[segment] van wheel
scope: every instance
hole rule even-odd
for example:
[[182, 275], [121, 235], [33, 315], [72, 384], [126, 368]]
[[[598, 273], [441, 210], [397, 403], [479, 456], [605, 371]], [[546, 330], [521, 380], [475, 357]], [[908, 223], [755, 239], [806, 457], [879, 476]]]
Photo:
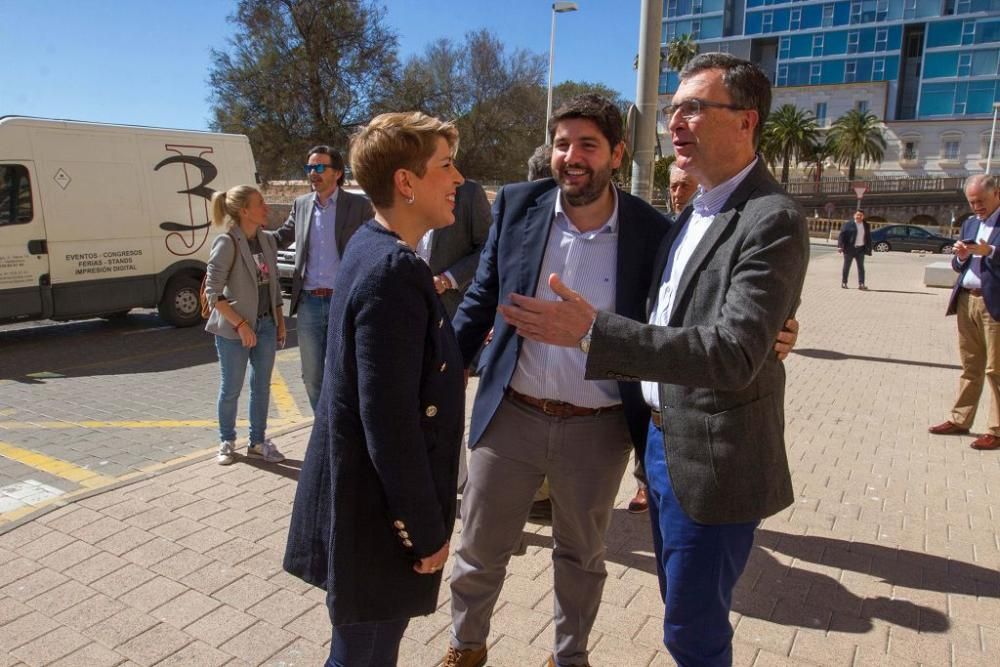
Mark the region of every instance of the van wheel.
[[199, 298], [200, 282], [195, 278], [188, 276], [175, 276], [168, 283], [158, 307], [159, 315], [167, 322], [178, 327], [187, 327], [196, 325], [202, 321], [200, 310]]

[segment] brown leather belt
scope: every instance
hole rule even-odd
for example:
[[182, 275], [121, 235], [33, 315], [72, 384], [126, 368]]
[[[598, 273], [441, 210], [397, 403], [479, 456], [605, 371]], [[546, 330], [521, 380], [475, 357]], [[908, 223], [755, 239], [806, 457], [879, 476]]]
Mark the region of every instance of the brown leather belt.
[[654, 426], [658, 428], [662, 428], [662, 416], [660, 412], [656, 410], [651, 410], [651, 420]]
[[540, 399], [523, 394], [508, 387], [507, 393], [512, 399], [540, 411], [548, 416], [564, 418], [570, 417], [593, 416], [608, 412], [617, 411], [623, 408], [622, 404], [599, 408], [587, 408], [560, 401], [545, 399]]
[[965, 288], [967, 292], [971, 295], [977, 297], [982, 297], [983, 293], [981, 289], [977, 289]]
[[304, 290], [305, 293], [311, 296], [321, 298], [330, 298], [333, 294], [333, 290], [329, 288], [319, 288], [312, 290]]

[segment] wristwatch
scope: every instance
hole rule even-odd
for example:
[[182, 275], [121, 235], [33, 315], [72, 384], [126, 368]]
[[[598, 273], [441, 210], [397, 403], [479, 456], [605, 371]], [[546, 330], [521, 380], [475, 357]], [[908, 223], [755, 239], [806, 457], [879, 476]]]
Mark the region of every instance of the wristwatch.
[[596, 317], [595, 317], [588, 330], [578, 342], [579, 349], [585, 354], [589, 354], [590, 347], [594, 325], [596, 321]]

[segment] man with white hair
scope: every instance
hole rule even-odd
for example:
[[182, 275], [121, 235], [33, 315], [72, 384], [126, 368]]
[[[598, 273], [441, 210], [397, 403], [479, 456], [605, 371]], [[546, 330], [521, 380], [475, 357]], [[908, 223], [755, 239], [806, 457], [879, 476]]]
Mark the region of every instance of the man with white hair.
[[992, 398], [988, 430], [969, 445], [976, 450], [1000, 450], [1000, 264], [998, 222], [1000, 215], [1000, 193], [995, 177], [987, 175], [973, 175], [966, 180], [964, 192], [973, 214], [962, 225], [960, 240], [956, 243], [952, 266], [960, 275], [953, 290], [946, 315], [956, 314], [962, 370], [959, 392], [949, 420], [929, 428], [932, 434], [966, 434], [973, 424], [984, 383], [988, 381]]

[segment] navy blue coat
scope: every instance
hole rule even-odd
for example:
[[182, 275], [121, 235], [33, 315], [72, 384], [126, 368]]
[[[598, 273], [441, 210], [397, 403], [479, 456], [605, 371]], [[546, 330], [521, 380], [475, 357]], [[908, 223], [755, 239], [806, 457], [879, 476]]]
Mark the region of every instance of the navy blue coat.
[[283, 567], [290, 573], [325, 590], [333, 625], [407, 618], [434, 612], [442, 574], [418, 574], [411, 568], [417, 560], [437, 552], [451, 536], [455, 518], [458, 456], [464, 429], [464, 395], [461, 357], [446, 312], [435, 292], [429, 267], [398, 237], [371, 220], [357, 230], [343, 257], [332, 296], [323, 386], [316, 417], [297, 488]]
[[[559, 190], [551, 178], [506, 186], [498, 192], [493, 209], [494, 222], [482, 254], [476, 275], [453, 321], [464, 361], [469, 365], [490, 328], [494, 328], [494, 339], [484, 349], [480, 364], [481, 372], [479, 387], [473, 410], [469, 439], [470, 448], [477, 444], [495, 414], [515, 369], [523, 340], [497, 312], [497, 305], [510, 302], [512, 292], [531, 296], [535, 294]], [[646, 322], [646, 296], [653, 279], [653, 267], [658, 247], [667, 230], [667, 219], [644, 201], [620, 191], [618, 195], [618, 235], [615, 313]], [[618, 382], [634, 447], [641, 453], [644, 449], [649, 420], [649, 409], [642, 397], [639, 383]]]
[[[982, 269], [980, 275], [985, 304], [989, 313], [994, 320], [1000, 320], [1000, 225], [996, 225], [987, 242], [994, 247], [994, 252], [989, 256], [982, 258]], [[954, 315], [957, 311], [957, 301], [963, 275], [971, 268], [973, 257], [971, 256], [961, 263], [956, 255], [952, 260], [952, 268], [960, 274], [951, 294], [946, 315]], [[960, 239], [967, 240], [977, 239], [980, 222], [975, 216], [969, 216], [962, 225]]]

